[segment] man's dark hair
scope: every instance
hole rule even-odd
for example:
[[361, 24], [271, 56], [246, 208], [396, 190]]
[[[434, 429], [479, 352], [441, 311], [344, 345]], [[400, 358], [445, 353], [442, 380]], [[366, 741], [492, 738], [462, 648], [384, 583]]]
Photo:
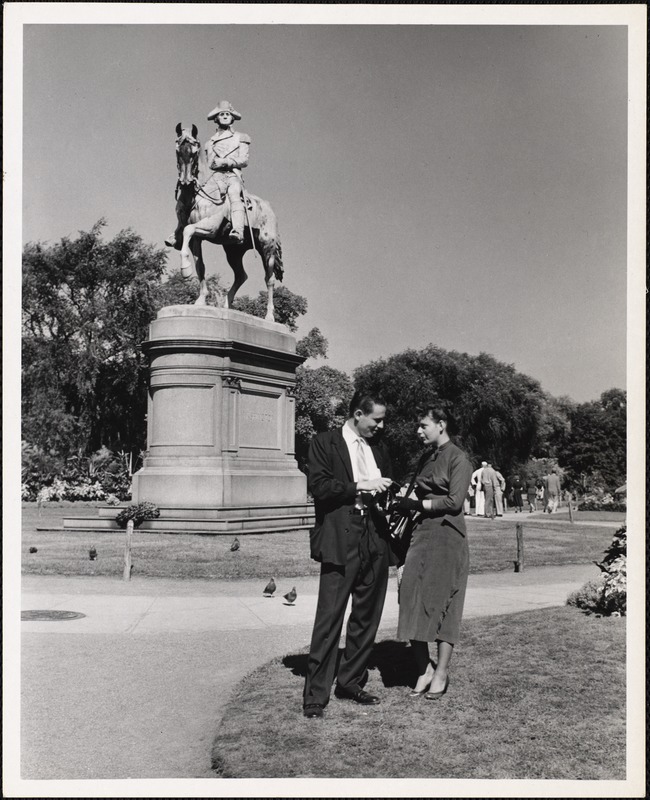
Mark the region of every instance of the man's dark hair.
[[374, 406], [379, 405], [386, 406], [386, 402], [379, 394], [371, 393], [365, 393], [360, 391], [356, 391], [351, 399], [349, 407], [349, 416], [352, 417], [356, 410], [361, 410], [366, 415], [372, 413]]

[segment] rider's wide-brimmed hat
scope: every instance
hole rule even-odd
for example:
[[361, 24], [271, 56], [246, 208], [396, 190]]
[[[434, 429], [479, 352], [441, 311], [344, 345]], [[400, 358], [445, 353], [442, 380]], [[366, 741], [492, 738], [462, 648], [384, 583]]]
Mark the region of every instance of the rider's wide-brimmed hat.
[[207, 118], [209, 122], [209, 120], [216, 119], [219, 113], [224, 112], [228, 112], [232, 115], [235, 120], [241, 120], [241, 115], [234, 109], [229, 101], [224, 100], [219, 102], [215, 108], [210, 112]]

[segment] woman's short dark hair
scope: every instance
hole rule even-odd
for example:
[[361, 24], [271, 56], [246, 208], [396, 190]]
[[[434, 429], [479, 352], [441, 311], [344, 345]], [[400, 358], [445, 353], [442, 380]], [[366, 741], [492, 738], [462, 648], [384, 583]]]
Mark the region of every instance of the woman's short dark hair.
[[385, 400], [377, 393], [371, 393], [359, 391], [356, 391], [351, 399], [349, 407], [349, 414], [351, 418], [357, 410], [361, 410], [366, 415], [371, 414], [375, 405], [387, 406]]
[[450, 433], [455, 431], [455, 422], [451, 408], [447, 403], [429, 402], [418, 407], [417, 412], [417, 416], [418, 420], [428, 416], [432, 418], [435, 422], [444, 421], [447, 423], [447, 429]]

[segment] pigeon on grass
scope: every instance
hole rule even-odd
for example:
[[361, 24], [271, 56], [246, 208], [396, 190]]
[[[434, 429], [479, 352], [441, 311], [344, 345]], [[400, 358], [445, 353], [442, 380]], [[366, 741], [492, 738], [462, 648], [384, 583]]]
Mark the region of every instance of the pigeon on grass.
[[235, 537], [235, 538], [231, 545], [230, 550], [231, 551], [237, 551], [240, 547], [240, 543], [237, 537]]

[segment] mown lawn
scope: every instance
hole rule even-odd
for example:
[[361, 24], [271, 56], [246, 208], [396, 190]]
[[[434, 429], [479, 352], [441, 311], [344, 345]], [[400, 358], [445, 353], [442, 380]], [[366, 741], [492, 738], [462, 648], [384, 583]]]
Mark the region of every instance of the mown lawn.
[[[229, 551], [234, 536], [158, 534], [142, 532], [134, 532], [132, 556], [135, 576], [219, 579], [258, 578], [273, 575], [283, 577], [317, 575], [320, 566], [309, 557], [309, 538], [307, 532], [240, 535], [241, 548], [235, 552]], [[548, 520], [511, 514], [500, 520], [468, 519], [472, 573], [512, 570], [516, 554], [515, 524], [520, 521], [524, 523], [525, 566], [575, 564], [600, 560], [619, 523], [613, 522], [611, 527], [580, 525], [571, 525], [568, 521]], [[64, 516], [85, 516], [94, 514], [95, 504], [69, 504], [49, 503], [39, 512], [35, 504], [23, 504], [22, 565], [24, 573], [58, 575], [122, 575], [125, 534], [121, 531], [87, 533], [71, 531], [41, 530], [36, 528], [60, 528]], [[88, 552], [94, 546], [98, 554], [97, 560], [90, 562]], [[37, 553], [29, 553], [30, 547], [37, 547]]]
[[624, 780], [625, 776], [625, 619], [587, 617], [576, 609], [567, 607], [465, 621], [454, 661], [448, 693], [439, 702], [406, 697], [415, 677], [408, 647], [389, 638], [375, 644], [367, 689], [381, 696], [381, 705], [367, 709], [332, 697], [324, 719], [308, 720], [301, 715], [301, 696], [306, 664], [305, 650], [272, 661], [245, 677], [224, 711], [213, 746], [213, 767], [222, 777], [239, 778], [376, 778]]

